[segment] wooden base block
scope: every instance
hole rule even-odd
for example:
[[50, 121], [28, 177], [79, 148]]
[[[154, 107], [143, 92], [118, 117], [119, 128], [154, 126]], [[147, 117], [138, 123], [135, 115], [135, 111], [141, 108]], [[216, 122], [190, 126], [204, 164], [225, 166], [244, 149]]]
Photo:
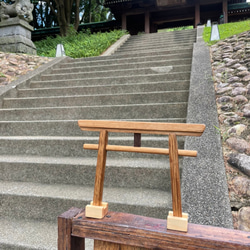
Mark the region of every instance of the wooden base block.
[[103, 201], [101, 206], [94, 206], [92, 201], [91, 204], [86, 206], [85, 209], [85, 216], [91, 218], [102, 219], [108, 212], [108, 203], [104, 202]]
[[171, 211], [170, 210], [167, 220], [167, 229], [179, 231], [186, 232], [188, 231], [188, 214], [186, 213], [182, 213], [182, 217], [179, 217], [173, 216], [173, 212]]

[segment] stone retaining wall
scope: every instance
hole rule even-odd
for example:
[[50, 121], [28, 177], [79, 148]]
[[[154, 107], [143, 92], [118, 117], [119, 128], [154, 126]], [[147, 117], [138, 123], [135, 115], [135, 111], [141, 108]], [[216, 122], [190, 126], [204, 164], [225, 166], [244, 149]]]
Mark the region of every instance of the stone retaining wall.
[[216, 129], [221, 133], [228, 184], [230, 201], [234, 220], [234, 228], [247, 231], [250, 231], [250, 128], [249, 124], [250, 120], [250, 31], [231, 37], [212, 46], [210, 51], [212, 60], [213, 75], [215, 86], [220, 127]]

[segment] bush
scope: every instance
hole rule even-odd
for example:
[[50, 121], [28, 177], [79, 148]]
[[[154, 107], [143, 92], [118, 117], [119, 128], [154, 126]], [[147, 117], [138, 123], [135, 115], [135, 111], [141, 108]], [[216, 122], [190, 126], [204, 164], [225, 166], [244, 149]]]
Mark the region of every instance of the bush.
[[37, 54], [40, 56], [55, 57], [57, 44], [63, 44], [65, 51], [66, 55], [73, 58], [89, 57], [94, 56], [99, 56], [103, 52], [110, 46], [126, 33], [125, 31], [115, 30], [110, 32], [100, 33], [91, 34], [89, 30], [83, 32], [77, 33], [72, 29], [69, 35], [65, 37], [57, 36], [56, 38], [48, 37], [47, 39], [35, 42], [37, 49]]

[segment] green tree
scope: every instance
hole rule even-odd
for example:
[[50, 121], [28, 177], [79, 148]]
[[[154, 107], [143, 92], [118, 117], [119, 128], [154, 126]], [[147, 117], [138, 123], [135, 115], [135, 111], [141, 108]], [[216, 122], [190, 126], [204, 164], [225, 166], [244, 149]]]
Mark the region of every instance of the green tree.
[[58, 26], [59, 24], [61, 36], [66, 36], [68, 32], [71, 25], [73, 25], [74, 29], [77, 31], [80, 23], [86, 23], [103, 21], [107, 20], [112, 19], [109, 9], [104, 7], [104, 0], [45, 0], [41, 1], [35, 0], [31, 0], [34, 5], [34, 10], [33, 14], [34, 18], [33, 25], [36, 28], [40, 28]]
[[[80, 0], [48, 0], [44, 0], [44, 2], [46, 2], [49, 7], [51, 11], [57, 18], [58, 23], [60, 28], [60, 32], [61, 36], [66, 36], [69, 30], [70, 25], [73, 24], [76, 31], [78, 29], [80, 20], [79, 19]], [[54, 1], [55, 3], [56, 9], [53, 5], [53, 1]], [[74, 12], [73, 9], [73, 5], [75, 5]], [[74, 20], [72, 20], [72, 15], [74, 18]]]
[[85, 23], [98, 22], [102, 21], [109, 20], [110, 13], [109, 9], [104, 7], [104, 0], [83, 0], [83, 4], [84, 8], [81, 20], [81, 23]]
[[34, 4], [33, 16], [33, 20], [32, 24], [35, 29], [51, 27], [58, 26], [57, 18], [56, 13], [51, 11], [56, 9], [56, 7], [55, 2], [50, 2], [50, 5], [43, 1], [32, 0], [31, 2]]

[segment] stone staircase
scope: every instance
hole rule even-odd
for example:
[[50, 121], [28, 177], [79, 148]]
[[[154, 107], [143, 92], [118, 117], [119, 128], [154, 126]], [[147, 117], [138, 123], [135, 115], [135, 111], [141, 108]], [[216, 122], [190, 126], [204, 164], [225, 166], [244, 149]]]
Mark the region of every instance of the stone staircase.
[[[196, 30], [183, 31], [133, 36], [111, 56], [76, 59], [66, 58], [54, 67], [9, 91], [3, 100], [0, 112], [0, 205], [0, 229], [0, 249], [57, 249], [57, 216], [73, 206], [84, 208], [93, 198], [94, 177], [97, 152], [82, 150], [83, 143], [98, 143], [98, 134], [93, 132], [84, 132], [79, 129], [76, 121], [84, 119], [123, 120], [182, 123], [186, 122], [193, 44], [196, 38]], [[160, 218], [166, 218], [168, 212], [171, 208], [170, 178], [168, 156], [108, 152], [103, 201], [108, 201], [110, 210], [119, 211]], [[142, 136], [142, 146], [168, 147], [167, 137], [155, 136]], [[122, 135], [111, 134], [108, 144], [133, 145], [133, 135], [126, 134]], [[179, 147], [184, 148], [184, 138], [179, 138]]]

